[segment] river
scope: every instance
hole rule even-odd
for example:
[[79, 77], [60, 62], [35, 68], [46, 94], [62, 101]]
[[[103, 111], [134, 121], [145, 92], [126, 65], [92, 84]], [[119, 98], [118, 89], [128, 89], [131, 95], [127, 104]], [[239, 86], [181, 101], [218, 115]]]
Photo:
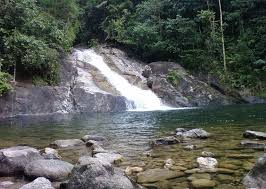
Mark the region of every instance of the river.
[[[0, 120], [0, 148], [24, 144], [36, 147], [40, 149], [47, 146], [54, 140], [61, 139], [80, 138], [87, 134], [93, 134], [105, 136], [109, 141], [105, 148], [117, 151], [125, 156], [125, 162], [120, 166], [136, 165], [140, 162], [145, 162], [145, 169], [159, 167], [163, 165], [162, 161], [170, 157], [178, 164], [182, 164], [186, 168], [193, 166], [200, 155], [202, 151], [210, 151], [217, 154], [217, 159], [219, 163], [230, 164], [236, 165], [236, 175], [232, 177], [232, 182], [220, 180], [214, 175], [218, 188], [226, 184], [227, 188], [242, 188], [241, 179], [247, 173], [251, 166], [263, 152], [250, 149], [240, 148], [239, 143], [243, 139], [242, 135], [245, 130], [253, 130], [266, 132], [266, 104], [258, 105], [242, 105], [187, 109], [181, 109], [169, 111], [129, 112], [115, 113], [87, 114], [76, 115], [68, 114], [63, 115], [49, 116], [22, 117]], [[151, 150], [149, 141], [157, 137], [170, 135], [177, 127], [188, 128], [196, 128], [201, 127], [214, 135], [209, 139], [198, 142], [199, 149], [192, 151], [188, 151], [184, 150], [181, 144], [170, 146], [159, 147]], [[165, 186], [167, 188], [188, 184], [185, 178], [177, 180], [169, 180]], [[70, 155], [66, 153], [62, 156], [66, 159], [73, 162], [80, 154]], [[148, 151], [152, 153], [152, 157], [147, 157], [143, 154]], [[246, 157], [240, 157], [239, 154], [246, 154]], [[156, 183], [157, 188], [161, 183]], [[230, 156], [233, 154], [235, 157]]]

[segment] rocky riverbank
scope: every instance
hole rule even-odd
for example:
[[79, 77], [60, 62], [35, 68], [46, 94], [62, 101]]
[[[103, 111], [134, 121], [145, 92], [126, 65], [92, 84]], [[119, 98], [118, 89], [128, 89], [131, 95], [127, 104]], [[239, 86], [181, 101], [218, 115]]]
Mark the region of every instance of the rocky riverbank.
[[[151, 150], [146, 152], [134, 162], [127, 162], [122, 155], [117, 152], [110, 150], [105, 150], [103, 147], [111, 141], [102, 136], [92, 135], [86, 135], [79, 139], [71, 139], [57, 140], [53, 142], [45, 148], [40, 150], [27, 146], [19, 146], [2, 149], [0, 151], [0, 187], [6, 189], [13, 189], [17, 188], [26, 189], [33, 189], [42, 186], [46, 189], [58, 188], [77, 189], [83, 188], [102, 189], [102, 188], [135, 189], [143, 187], [148, 188], [168, 189], [195, 188], [209, 188], [222, 189], [227, 188], [242, 189], [244, 183], [245, 189], [255, 188], [260, 189], [265, 188], [265, 154], [259, 159], [253, 168], [257, 156], [264, 150], [266, 144], [264, 138], [266, 133], [247, 130], [243, 135], [246, 141], [252, 142], [251, 146], [242, 145], [242, 142], [237, 145], [233, 144], [230, 148], [224, 145], [225, 152], [217, 151], [212, 147], [213, 141], [218, 142], [214, 133], [210, 133], [200, 128], [189, 129], [183, 128], [177, 128], [173, 134], [152, 140], [150, 144]], [[264, 145], [264, 148], [257, 148], [254, 142], [259, 143], [258, 146]]]
[[[66, 57], [62, 60], [61, 67], [60, 83], [56, 86], [35, 86], [27, 82], [21, 81], [17, 81], [14, 91], [0, 98], [0, 118], [21, 115], [33, 115], [70, 113], [93, 112], [111, 112], [126, 111], [128, 102], [106, 79], [98, 70], [86, 63], [76, 59], [76, 52], [83, 49], [74, 49], [71, 55]], [[143, 89], [150, 89], [166, 104], [173, 107], [184, 107], [214, 105], [222, 105], [248, 102], [236, 93], [233, 95], [225, 93], [189, 74], [178, 64], [169, 62], [159, 62], [147, 64], [129, 57], [125, 52], [111, 47], [101, 47], [96, 50], [104, 59], [110, 68], [128, 80], [130, 83]]]

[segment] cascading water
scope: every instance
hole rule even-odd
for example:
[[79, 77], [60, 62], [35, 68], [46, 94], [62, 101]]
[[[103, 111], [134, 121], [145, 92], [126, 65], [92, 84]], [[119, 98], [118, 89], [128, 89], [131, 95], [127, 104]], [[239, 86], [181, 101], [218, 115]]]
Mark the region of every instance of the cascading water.
[[130, 84], [127, 80], [117, 73], [110, 69], [106, 63], [104, 61], [103, 57], [97, 54], [94, 50], [88, 49], [84, 50], [77, 50], [76, 53], [76, 60], [85, 63], [87, 63], [93, 66], [99, 70], [107, 79], [110, 84], [123, 96], [129, 101], [128, 105], [128, 109], [131, 110], [140, 111], [163, 110], [168, 110], [172, 108], [163, 105], [161, 101], [152, 91], [148, 90], [144, 90], [135, 86]]

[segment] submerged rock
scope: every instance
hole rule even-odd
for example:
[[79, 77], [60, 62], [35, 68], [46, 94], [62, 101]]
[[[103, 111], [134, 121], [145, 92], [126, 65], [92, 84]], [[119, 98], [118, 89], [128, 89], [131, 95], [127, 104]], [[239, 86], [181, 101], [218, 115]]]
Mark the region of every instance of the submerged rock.
[[173, 171], [166, 169], [154, 168], [156, 169], [150, 169], [140, 173], [137, 176], [137, 182], [140, 183], [151, 183], [166, 180], [175, 178], [184, 176], [185, 175], [184, 172], [178, 171]]
[[170, 145], [180, 143], [180, 140], [175, 137], [171, 136], [170, 136], [168, 137], [167, 137], [156, 139], [152, 141], [151, 140], [151, 144], [152, 146], [165, 145]]
[[82, 164], [78, 165], [75, 167], [71, 176], [68, 183], [66, 184], [66, 188], [73, 189], [136, 189], [137, 187], [133, 185], [131, 181], [124, 175], [123, 171], [120, 170], [115, 168], [109, 163], [100, 159], [91, 157], [86, 159], [86, 163], [84, 160]]
[[0, 150], [0, 175], [11, 175], [23, 173], [24, 170], [27, 164], [31, 163], [31, 162], [36, 160], [43, 159], [43, 158], [38, 150], [34, 148], [26, 146], [16, 146], [18, 147], [13, 147]]
[[263, 156], [258, 159], [255, 165], [252, 169], [245, 177], [243, 182], [246, 188], [247, 189], [265, 189], [266, 187], [266, 154], [263, 155]]
[[197, 180], [193, 180], [191, 183], [192, 187], [195, 188], [199, 189], [200, 188], [211, 188], [215, 187], [216, 183], [214, 181], [207, 179], [195, 179]]
[[177, 131], [176, 134], [177, 137], [190, 138], [196, 138], [205, 139], [209, 137], [210, 137], [210, 133], [207, 132], [201, 128], [197, 128], [189, 130], [188, 131], [182, 128], [177, 128], [176, 131]]
[[197, 161], [199, 168], [208, 169], [213, 169], [217, 167], [218, 166], [218, 162], [215, 158], [207, 157], [199, 157], [198, 159], [197, 157]]
[[259, 141], [255, 141], [243, 140], [245, 141], [241, 141], [240, 145], [246, 148], [256, 149], [260, 150], [264, 150], [266, 146], [266, 144], [258, 142]]
[[38, 161], [34, 161], [27, 165], [25, 169], [25, 174], [29, 177], [31, 178], [44, 177], [54, 181], [61, 181], [67, 178], [71, 172], [74, 166], [71, 164], [70, 163], [59, 160], [36, 160]]
[[244, 132], [243, 135], [245, 138], [253, 138], [262, 139], [266, 140], [266, 133], [264, 132], [260, 132], [247, 130], [247, 131]]
[[36, 179], [32, 182], [25, 185], [20, 188], [21, 189], [54, 189], [54, 187], [52, 187], [51, 182], [47, 179], [43, 177], [40, 177]]
[[57, 140], [50, 144], [51, 147], [58, 148], [64, 148], [68, 147], [81, 146], [86, 144], [81, 140], [79, 139], [68, 139], [66, 140]]
[[183, 147], [185, 148], [184, 149], [189, 151], [194, 150], [197, 148], [196, 145], [187, 145]]

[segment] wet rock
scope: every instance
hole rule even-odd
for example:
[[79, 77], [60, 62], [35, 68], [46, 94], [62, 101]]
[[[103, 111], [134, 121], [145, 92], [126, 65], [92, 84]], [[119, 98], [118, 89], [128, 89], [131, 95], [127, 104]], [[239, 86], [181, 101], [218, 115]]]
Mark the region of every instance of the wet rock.
[[81, 140], [83, 140], [85, 142], [89, 141], [89, 140], [101, 142], [107, 141], [108, 140], [104, 137], [95, 135], [86, 135], [82, 137]]
[[43, 177], [40, 177], [36, 179], [32, 182], [21, 187], [20, 189], [54, 189], [54, 187], [52, 187], [51, 182], [47, 179]]
[[244, 132], [243, 136], [246, 138], [254, 138], [266, 140], [266, 133], [264, 132], [260, 132], [247, 130], [247, 131]]
[[26, 165], [33, 161], [38, 160], [43, 158], [38, 150], [27, 146], [16, 146], [18, 147], [13, 147], [0, 150], [0, 175], [4, 176], [7, 175], [11, 175], [23, 173], [24, 169], [25, 169]]
[[206, 131], [200, 128], [195, 128], [197, 129], [190, 129], [192, 130], [181, 132], [183, 131], [178, 131], [176, 134], [177, 137], [192, 138], [196, 138], [205, 139], [210, 137], [210, 133], [209, 133]]
[[142, 71], [142, 76], [146, 78], [149, 78], [151, 76], [152, 72], [151, 67], [147, 65], [144, 67], [143, 73]]
[[228, 169], [235, 170], [239, 169], [239, 166], [232, 164], [224, 162], [226, 163], [221, 162], [223, 163], [219, 163], [219, 168], [224, 168]]
[[197, 161], [199, 168], [208, 169], [213, 169], [217, 167], [218, 165], [218, 161], [216, 159], [209, 157], [200, 157], [196, 159], [198, 160]]
[[175, 137], [171, 136], [167, 137], [166, 137], [153, 140], [151, 143], [152, 146], [165, 145], [171, 145], [175, 144], [180, 143], [180, 140]]
[[85, 144], [82, 140], [78, 139], [68, 139], [66, 140], [57, 140], [50, 144], [51, 147], [58, 148], [64, 148], [69, 147], [80, 146]]
[[266, 154], [263, 155], [263, 156], [258, 159], [255, 165], [249, 173], [245, 176], [244, 180], [244, 184], [247, 189], [251, 189], [255, 188], [258, 189], [262, 189], [266, 188]]
[[191, 183], [191, 184], [193, 188], [211, 188], [215, 187], [216, 183], [215, 182], [208, 179], [196, 179], [198, 180], [193, 180]]
[[52, 148], [45, 148], [44, 151], [45, 152], [41, 155], [45, 158], [43, 159], [61, 159], [60, 154], [59, 156], [58, 151]]
[[143, 168], [139, 167], [127, 167], [125, 171], [126, 175], [129, 175], [127, 176], [134, 174], [134, 173], [138, 173], [143, 172]]
[[132, 183], [125, 175], [121, 170], [115, 168], [109, 163], [100, 159], [91, 157], [86, 159], [86, 162], [83, 162], [84, 164], [77, 165], [74, 169], [72, 173], [68, 183], [66, 184], [66, 188], [77, 189], [133, 189], [138, 188], [132, 184]]
[[140, 183], [151, 183], [166, 180], [175, 178], [184, 176], [185, 175], [184, 172], [179, 171], [173, 171], [165, 169], [156, 168], [154, 169], [150, 169], [140, 173], [137, 176], [137, 182]]
[[194, 150], [197, 148], [196, 145], [186, 145], [188, 146], [184, 146], [184, 149], [189, 151]]
[[205, 151], [204, 151], [200, 154], [204, 157], [215, 157], [215, 154], [211, 152]]
[[106, 150], [101, 147], [100, 145], [95, 144], [93, 145], [92, 146], [92, 154], [94, 155], [98, 153], [106, 153], [110, 152]]
[[175, 162], [171, 159], [168, 159], [164, 161], [164, 168], [167, 169], [171, 169], [174, 165]]
[[259, 141], [255, 141], [243, 140], [245, 141], [241, 141], [240, 145], [246, 148], [248, 148], [260, 150], [264, 150], [266, 146], [266, 144], [258, 142]]
[[66, 162], [59, 160], [36, 160], [38, 161], [34, 161], [28, 164], [25, 169], [25, 174], [29, 177], [31, 178], [44, 177], [54, 181], [60, 181], [66, 179], [71, 172], [73, 168], [73, 165], [67, 162]]
[[176, 133], [180, 133], [178, 132], [182, 133], [187, 131], [187, 129], [183, 128], [176, 128]]
[[96, 153], [98, 154], [94, 154], [93, 157], [97, 158], [104, 161], [108, 162], [112, 164], [114, 163], [115, 164], [119, 163], [123, 160], [123, 156], [119, 154], [115, 153]]

